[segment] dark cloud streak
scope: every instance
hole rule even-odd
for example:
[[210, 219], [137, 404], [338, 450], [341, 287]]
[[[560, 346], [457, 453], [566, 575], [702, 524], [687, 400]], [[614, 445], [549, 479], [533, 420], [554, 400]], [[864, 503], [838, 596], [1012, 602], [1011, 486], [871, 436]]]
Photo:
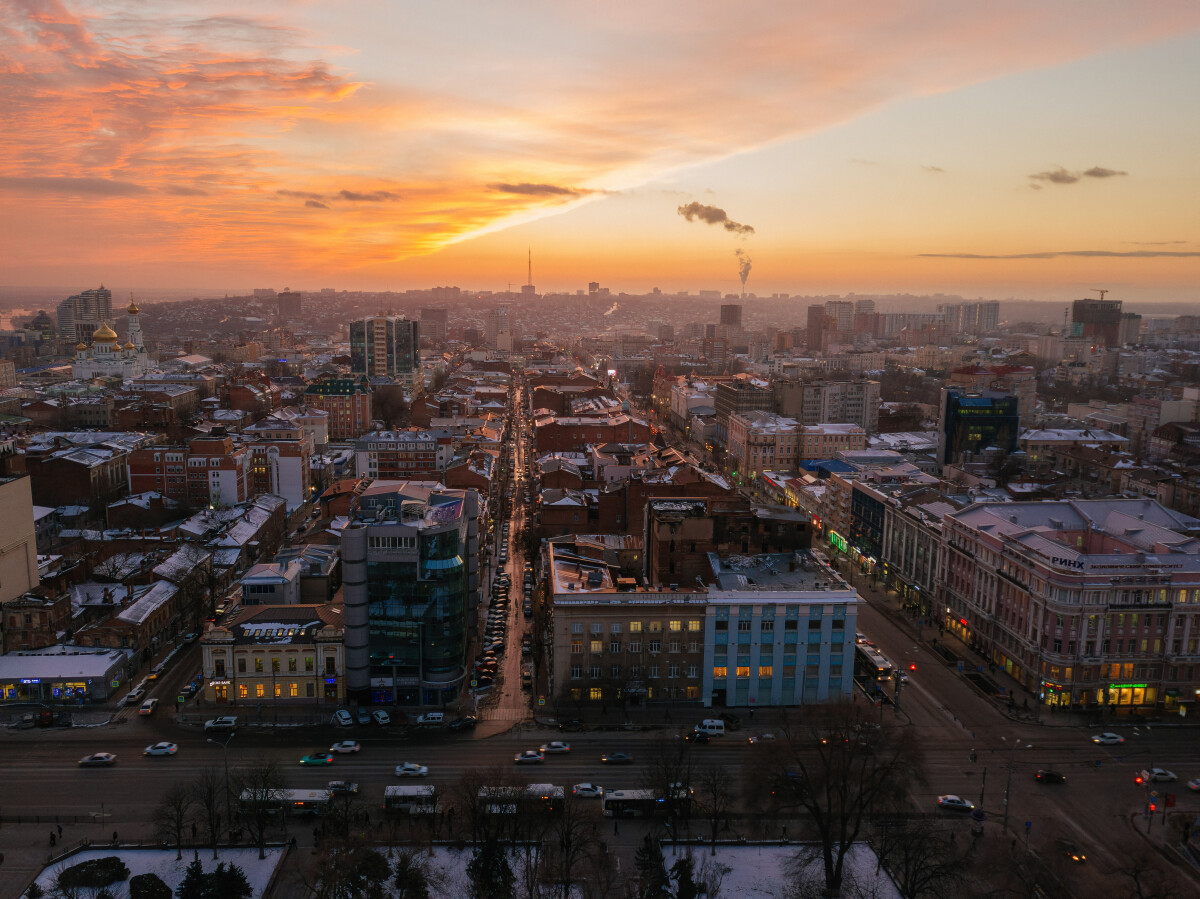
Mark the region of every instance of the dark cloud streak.
[[10, 176], [0, 176], [0, 189], [25, 190], [46, 193], [85, 194], [108, 196], [135, 195], [149, 192], [145, 186], [131, 182], [97, 177]]
[[[1075, 184], [1085, 177], [1100, 179], [1128, 175], [1126, 171], [1116, 170], [1095, 166], [1081, 172], [1073, 172], [1059, 166], [1053, 169], [1028, 175], [1028, 179], [1035, 181], [1064, 185]], [[1040, 188], [1039, 184], [1034, 184], [1033, 187]]]
[[396, 201], [400, 199], [400, 195], [388, 191], [380, 190], [364, 193], [342, 189], [337, 196], [348, 201], [359, 202], [385, 202]]
[[305, 207], [312, 208], [329, 209], [328, 205], [318, 200], [308, 199], [305, 203]]
[[487, 184], [489, 190], [504, 193], [529, 196], [562, 196], [571, 197], [590, 195], [592, 190], [542, 183], [501, 183]]
[[929, 253], [917, 254], [917, 258], [936, 258], [996, 260], [1051, 259], [1063, 257], [1106, 258], [1200, 258], [1200, 251], [1119, 251], [1097, 250], [1077, 250], [1075, 251], [1050, 251], [1030, 253], [994, 255], [986, 254], [958, 253]]

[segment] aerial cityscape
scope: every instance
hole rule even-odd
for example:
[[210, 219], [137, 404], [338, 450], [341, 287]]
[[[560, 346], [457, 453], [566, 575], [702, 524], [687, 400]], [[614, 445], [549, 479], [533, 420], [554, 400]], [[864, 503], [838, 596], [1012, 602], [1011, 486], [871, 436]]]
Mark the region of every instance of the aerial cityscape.
[[1184, 2], [968, 5], [930, 0], [884, 9], [818, 4], [334, 4], [24, 0], [0, 9], [0, 193], [6, 205], [0, 272], [0, 724], [9, 773], [0, 800], [0, 895], [36, 899], [354, 899], [644, 899], [1014, 897], [1175, 899], [1200, 894], [1200, 250], [1193, 85], [1200, 74], [1200, 8]]

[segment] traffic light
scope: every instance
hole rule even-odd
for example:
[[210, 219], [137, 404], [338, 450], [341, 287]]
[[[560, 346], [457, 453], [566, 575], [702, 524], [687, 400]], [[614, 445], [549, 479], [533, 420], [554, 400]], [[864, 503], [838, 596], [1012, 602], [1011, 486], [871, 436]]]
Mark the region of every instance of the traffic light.
[[1135, 775], [1135, 783], [1140, 785], [1144, 784], [1144, 780], [1140, 774]]
[[1149, 802], [1149, 810], [1151, 813], [1155, 812], [1157, 807], [1157, 803], [1154, 799]]

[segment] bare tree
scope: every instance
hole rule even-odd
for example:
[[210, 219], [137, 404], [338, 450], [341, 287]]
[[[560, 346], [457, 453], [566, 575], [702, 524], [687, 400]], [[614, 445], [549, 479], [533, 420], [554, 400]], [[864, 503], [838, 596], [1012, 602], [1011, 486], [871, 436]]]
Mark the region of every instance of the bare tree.
[[543, 842], [546, 849], [547, 861], [554, 883], [554, 894], [566, 899], [571, 896], [573, 883], [582, 880], [580, 873], [584, 863], [598, 843], [596, 823], [583, 813], [580, 801], [570, 798], [565, 798], [561, 812], [553, 820]]
[[665, 735], [655, 740], [649, 751], [650, 759], [643, 771], [644, 786], [665, 803], [668, 822], [677, 834], [681, 823], [686, 827], [690, 819], [692, 795], [692, 782], [696, 773], [692, 750], [696, 744], [690, 743], [677, 736]]
[[965, 849], [961, 854], [955, 848], [955, 832], [927, 821], [893, 821], [884, 826], [876, 845], [877, 853], [882, 863], [888, 867], [904, 899], [918, 899], [925, 896], [950, 897], [960, 895], [965, 865]]
[[240, 796], [248, 794], [258, 799], [249, 803], [240, 813], [240, 819], [260, 853], [260, 859], [265, 858], [265, 846], [267, 831], [277, 818], [270, 799], [286, 787], [286, 776], [278, 762], [272, 759], [263, 759], [248, 767], [236, 769], [232, 779], [234, 792]]
[[697, 812], [709, 823], [710, 833], [710, 853], [715, 856], [717, 837], [723, 827], [728, 827], [727, 817], [734, 804], [735, 796], [730, 768], [719, 765], [707, 765], [699, 769], [696, 787]]
[[213, 850], [213, 859], [218, 858], [218, 843], [221, 832], [222, 812], [228, 800], [224, 775], [216, 769], [209, 767], [201, 770], [193, 780], [191, 786], [195, 803], [198, 808], [198, 820], [203, 826], [206, 838]]
[[799, 782], [795, 798], [818, 837], [827, 895], [840, 896], [846, 857], [872, 812], [882, 811], [902, 794], [903, 781], [912, 769], [915, 752], [904, 729], [871, 729], [860, 717], [857, 707], [849, 702], [815, 706], [807, 712], [806, 726], [781, 728], [784, 739], [776, 742], [774, 778]]
[[1195, 887], [1175, 871], [1161, 854], [1149, 846], [1141, 846], [1124, 854], [1118, 866], [1111, 872], [1114, 878], [1128, 885], [1128, 895], [1133, 899], [1181, 899], [1186, 896], [1195, 896]]
[[169, 788], [159, 805], [155, 814], [154, 823], [159, 833], [177, 848], [177, 860], [182, 859], [182, 844], [186, 835], [186, 831], [192, 822], [192, 815], [195, 804], [194, 792], [188, 784], [176, 783]]

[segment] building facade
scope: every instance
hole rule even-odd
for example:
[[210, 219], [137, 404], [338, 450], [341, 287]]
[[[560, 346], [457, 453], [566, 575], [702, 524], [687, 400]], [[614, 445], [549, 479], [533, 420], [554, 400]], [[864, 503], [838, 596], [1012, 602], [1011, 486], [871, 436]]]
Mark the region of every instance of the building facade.
[[351, 370], [354, 375], [393, 379], [411, 388], [414, 373], [419, 366], [419, 322], [410, 320], [402, 316], [378, 316], [350, 322], [351, 356]]
[[309, 385], [305, 391], [305, 402], [311, 406], [326, 413], [326, 437], [337, 440], [355, 439], [370, 429], [372, 418], [372, 392], [368, 379], [364, 376], [359, 378], [326, 378]]

